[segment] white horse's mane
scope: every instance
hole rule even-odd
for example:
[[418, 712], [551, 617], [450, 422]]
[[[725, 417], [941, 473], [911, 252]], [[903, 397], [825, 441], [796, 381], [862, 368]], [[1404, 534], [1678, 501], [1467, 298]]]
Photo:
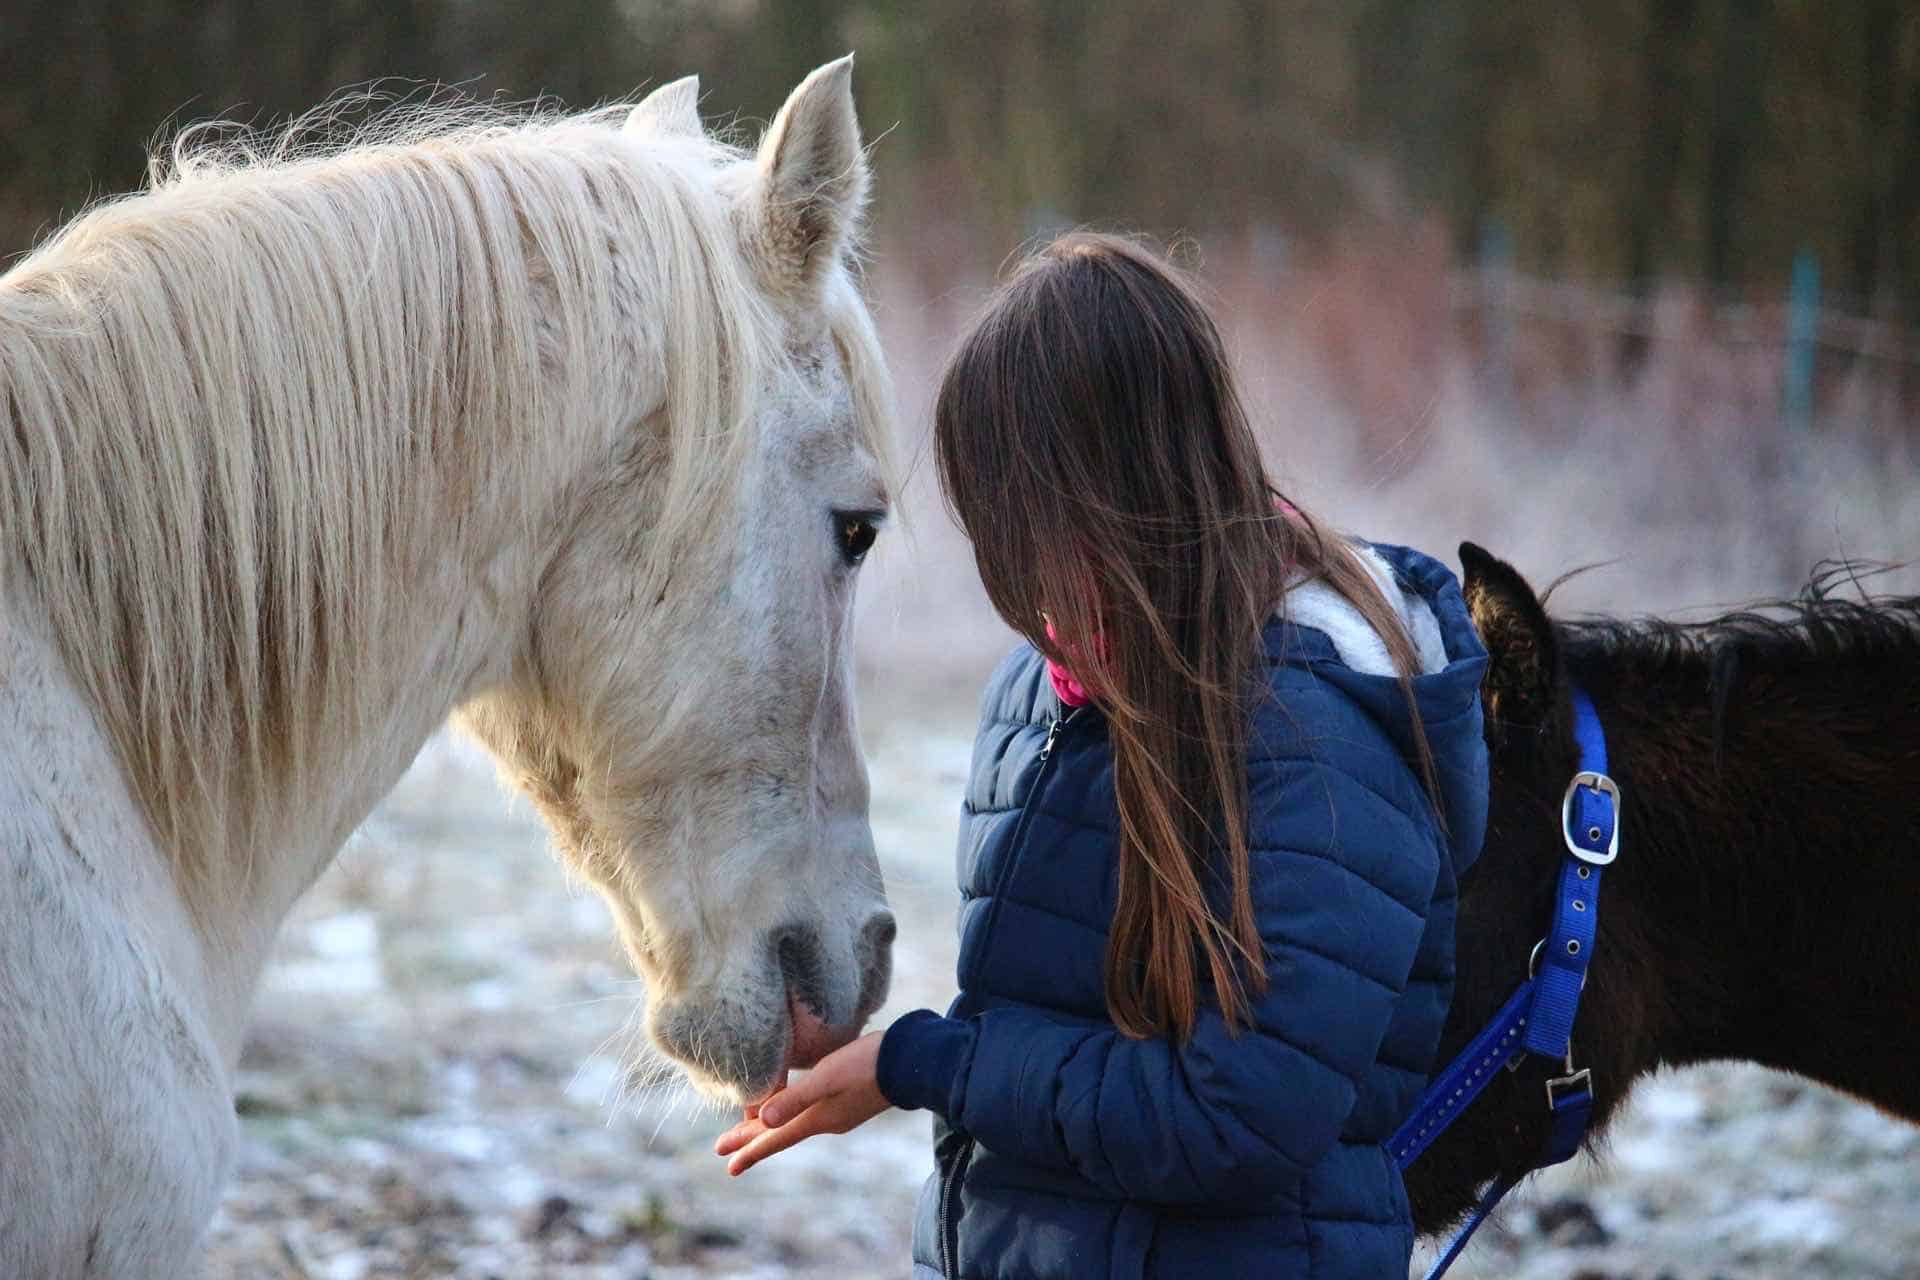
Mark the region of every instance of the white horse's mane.
[[[258, 137], [191, 134], [155, 162], [149, 190], [93, 208], [0, 278], [0, 528], [76, 679], [100, 716], [162, 843], [191, 870], [201, 849], [246, 846], [228, 798], [274, 795], [321, 746], [343, 742], [375, 719], [356, 660], [406, 603], [399, 588], [432, 530], [481, 509], [535, 519], [517, 472], [552, 449], [581, 447], [580, 430], [630, 431], [636, 353], [665, 371], [665, 408], [645, 434], [663, 473], [650, 551], [663, 558], [695, 531], [752, 446], [757, 382], [783, 353], [776, 319], [741, 250], [725, 190], [746, 154], [712, 138], [623, 133], [620, 108], [573, 115], [413, 108], [342, 145], [313, 145], [311, 128]], [[827, 290], [827, 319], [849, 367], [863, 430], [881, 430], [882, 373], [869, 321], [841, 287]]]

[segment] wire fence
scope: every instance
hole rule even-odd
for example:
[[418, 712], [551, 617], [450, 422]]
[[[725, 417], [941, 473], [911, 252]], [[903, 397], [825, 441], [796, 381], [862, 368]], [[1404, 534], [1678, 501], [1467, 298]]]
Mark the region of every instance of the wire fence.
[[[1455, 310], [1506, 315], [1589, 333], [1653, 340], [1702, 336], [1730, 346], [1772, 346], [1785, 350], [1796, 341], [1806, 341], [1820, 351], [1854, 359], [1920, 368], [1920, 332], [1901, 322], [1857, 315], [1827, 307], [1799, 308], [1789, 299], [1773, 304], [1712, 301], [1691, 290], [1681, 288], [1638, 294], [1604, 289], [1582, 283], [1533, 277], [1509, 269], [1479, 268], [1456, 271], [1448, 284]], [[1796, 335], [1792, 321], [1796, 311], [1809, 320], [1803, 339]]]
[[1775, 302], [1717, 297], [1701, 285], [1674, 283], [1628, 290], [1532, 276], [1497, 263], [1450, 272], [1446, 305], [1467, 339], [1482, 380], [1498, 391], [1578, 380], [1630, 385], [1654, 367], [1685, 380], [1740, 385], [1751, 407], [1772, 400], [1786, 425], [1803, 430], [1842, 419], [1905, 435], [1920, 419], [1920, 333], [1886, 304], [1868, 316], [1822, 302], [1817, 261], [1805, 253], [1795, 259], [1788, 289]]

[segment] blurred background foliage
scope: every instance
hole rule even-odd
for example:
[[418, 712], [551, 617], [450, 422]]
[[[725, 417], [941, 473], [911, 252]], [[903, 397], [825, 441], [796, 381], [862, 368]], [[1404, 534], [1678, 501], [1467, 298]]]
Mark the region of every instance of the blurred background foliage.
[[1669, 277], [1701, 281], [1723, 298], [1782, 291], [1795, 252], [1810, 249], [1822, 264], [1827, 297], [1857, 312], [1914, 315], [1920, 302], [1920, 6], [1905, 0], [1422, 0], [1109, 0], [1096, 6], [1075, 0], [546, 0], [5, 0], [0, 6], [0, 245], [16, 250], [90, 198], [138, 183], [146, 144], [171, 124], [217, 116], [267, 122], [305, 109], [343, 87], [386, 76], [458, 84], [479, 95], [551, 95], [580, 106], [697, 69], [710, 111], [763, 119], [804, 71], [850, 48], [859, 51], [858, 92], [881, 172], [879, 216], [884, 233], [941, 223], [998, 254], [1023, 234], [1082, 219], [1170, 232], [1268, 227], [1309, 250], [1360, 221], [1438, 218], [1458, 253], [1471, 257], [1495, 227], [1521, 269], [1645, 292]]

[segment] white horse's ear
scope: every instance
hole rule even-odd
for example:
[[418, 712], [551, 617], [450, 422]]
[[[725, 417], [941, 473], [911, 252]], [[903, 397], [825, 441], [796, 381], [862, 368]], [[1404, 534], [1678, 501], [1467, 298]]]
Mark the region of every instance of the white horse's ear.
[[624, 125], [625, 131], [663, 136], [687, 135], [700, 136], [705, 132], [698, 112], [699, 80], [697, 75], [689, 75], [657, 88], [632, 109]]
[[797, 87], [777, 115], [758, 152], [754, 204], [749, 213], [762, 262], [776, 288], [791, 294], [803, 294], [818, 286], [823, 273], [859, 231], [871, 182], [851, 90], [852, 54], [816, 69]]

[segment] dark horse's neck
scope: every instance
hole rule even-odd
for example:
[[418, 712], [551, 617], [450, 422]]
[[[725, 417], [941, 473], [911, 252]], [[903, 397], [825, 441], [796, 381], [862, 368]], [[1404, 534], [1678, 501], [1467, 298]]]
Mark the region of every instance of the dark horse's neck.
[[[1445, 1063], [1488, 1021], [1526, 973], [1528, 953], [1547, 926], [1560, 859], [1559, 799], [1577, 764], [1566, 712], [1569, 682], [1589, 691], [1607, 733], [1610, 771], [1624, 791], [1620, 854], [1598, 889], [1598, 934], [1573, 1040], [1578, 1065], [1591, 1069], [1601, 1127], [1640, 1076], [1660, 1066], [1739, 1058], [1802, 1074], [1920, 1123], [1920, 1074], [1910, 1049], [1920, 995], [1920, 598], [1854, 603], [1827, 598], [1820, 578], [1801, 601], [1698, 625], [1601, 621], [1553, 624], [1513, 569], [1467, 547], [1467, 597], [1492, 659], [1484, 691], [1491, 748], [1489, 824], [1482, 856], [1460, 890], [1456, 990], [1440, 1052]], [[1533, 1167], [1547, 1129], [1542, 1083], [1558, 1069], [1536, 1058], [1502, 1074], [1407, 1174], [1418, 1229], [1432, 1234], [1466, 1211], [1485, 1181]]]
[[[1614, 773], [1626, 790], [1626, 853], [1606, 884], [1602, 919], [1619, 918], [1620, 950], [1642, 947], [1646, 1067], [1734, 1057], [1798, 1072], [1920, 1121], [1920, 1076], [1911, 1059], [1908, 1031], [1920, 1009], [1920, 861], [1920, 614], [1909, 608], [1828, 604], [1787, 621], [1744, 616], [1694, 630], [1651, 624], [1583, 624], [1561, 629], [1568, 675], [1594, 696], [1608, 734]], [[1596, 966], [1615, 958], [1597, 949]]]

